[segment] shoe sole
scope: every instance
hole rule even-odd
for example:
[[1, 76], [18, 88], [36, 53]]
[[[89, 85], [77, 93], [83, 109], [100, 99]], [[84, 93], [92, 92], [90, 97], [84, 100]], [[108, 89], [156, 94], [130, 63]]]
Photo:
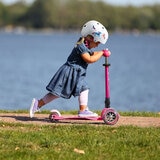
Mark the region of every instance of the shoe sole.
[[35, 101], [35, 97], [32, 101], [30, 109], [30, 118], [33, 118], [34, 116], [33, 110], [32, 112], [36, 99]]
[[99, 116], [97, 115], [78, 115], [78, 117], [83, 118], [84, 117], [85, 118], [90, 117], [88, 118], [92, 117], [95, 118]]

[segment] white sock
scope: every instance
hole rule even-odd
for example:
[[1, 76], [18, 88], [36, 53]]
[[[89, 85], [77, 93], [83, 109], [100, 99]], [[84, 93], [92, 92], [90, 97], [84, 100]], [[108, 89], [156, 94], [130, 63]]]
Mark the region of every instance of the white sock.
[[79, 98], [78, 97], [79, 103], [79, 105], [86, 105], [87, 107], [88, 103], [88, 96], [89, 90], [84, 90], [86, 91], [81, 92]]

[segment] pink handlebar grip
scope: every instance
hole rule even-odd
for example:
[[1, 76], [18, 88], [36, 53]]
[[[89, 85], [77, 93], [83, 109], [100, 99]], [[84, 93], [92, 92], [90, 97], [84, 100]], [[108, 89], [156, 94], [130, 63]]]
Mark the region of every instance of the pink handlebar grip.
[[109, 57], [111, 54], [111, 52], [107, 49], [102, 50], [103, 52], [103, 56], [105, 57]]

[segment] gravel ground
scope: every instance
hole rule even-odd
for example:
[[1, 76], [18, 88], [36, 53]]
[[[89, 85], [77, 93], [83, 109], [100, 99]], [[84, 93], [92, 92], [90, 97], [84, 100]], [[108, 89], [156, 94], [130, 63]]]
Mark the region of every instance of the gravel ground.
[[[105, 125], [103, 121], [93, 121], [85, 120], [77, 121], [69, 120], [61, 121], [58, 123], [51, 123], [49, 120], [49, 115], [47, 114], [36, 114], [34, 118], [30, 119], [28, 114], [20, 113], [0, 113], [0, 120], [1, 122], [18, 123], [28, 124], [45, 125], [55, 125], [59, 124], [60, 125], [64, 125], [69, 124], [67, 125], [76, 124], [84, 124], [84, 123], [96, 125]], [[120, 116], [119, 121], [113, 126], [120, 126], [129, 125], [143, 127], [160, 127], [160, 118], [152, 117], [138, 117], [124, 116]]]

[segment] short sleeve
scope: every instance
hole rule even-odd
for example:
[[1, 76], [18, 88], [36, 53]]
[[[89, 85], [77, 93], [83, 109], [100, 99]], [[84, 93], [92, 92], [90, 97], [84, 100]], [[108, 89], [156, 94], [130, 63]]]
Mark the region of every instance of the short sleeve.
[[76, 46], [78, 54], [80, 54], [89, 53], [91, 56], [92, 52], [92, 51], [85, 46], [83, 42], [82, 44], [79, 44]]

